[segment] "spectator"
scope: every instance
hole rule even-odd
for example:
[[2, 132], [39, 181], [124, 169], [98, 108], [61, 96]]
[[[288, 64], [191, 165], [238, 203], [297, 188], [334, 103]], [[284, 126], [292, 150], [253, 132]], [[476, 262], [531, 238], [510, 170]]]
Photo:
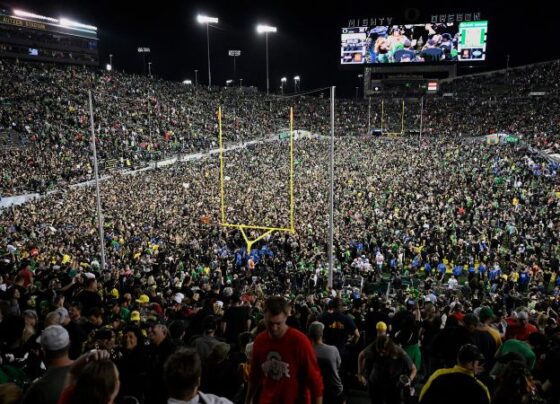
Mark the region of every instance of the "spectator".
[[352, 319], [347, 315], [342, 312], [342, 302], [340, 298], [334, 298], [329, 303], [329, 310], [320, 317], [319, 316], [319, 321], [325, 325], [324, 338], [326, 343], [337, 347], [342, 357], [343, 353], [344, 355], [345, 346], [348, 341], [349, 337], [351, 337], [351, 342], [356, 343], [360, 337], [360, 333]]
[[188, 350], [179, 350], [171, 355], [165, 364], [164, 371], [164, 377], [169, 395], [168, 404], [193, 403], [226, 404], [231, 404], [230, 400], [201, 392], [199, 389], [201, 378], [201, 361], [196, 351]]
[[[405, 351], [391, 340], [389, 336], [384, 335], [377, 338], [375, 342], [371, 344], [362, 351], [361, 355], [361, 360], [358, 367], [358, 376], [361, 383], [368, 386], [369, 395], [372, 402], [379, 402], [389, 404], [395, 404], [400, 402], [402, 392], [408, 388], [416, 376], [417, 371], [415, 365]], [[406, 379], [406, 385], [401, 382]]]
[[325, 327], [323, 323], [317, 321], [310, 324], [308, 333], [312, 343], [322, 375], [324, 387], [324, 404], [341, 404], [346, 402], [343, 390], [343, 385], [339, 373], [341, 362], [340, 353], [336, 347], [323, 343], [323, 332]]
[[289, 303], [283, 297], [269, 297], [265, 303], [264, 316], [267, 331], [259, 334], [256, 339], [253, 346], [253, 358], [246, 403], [252, 403], [257, 392], [257, 387], [261, 386], [260, 396], [257, 402], [266, 403], [279, 401], [284, 402], [321, 403], [323, 396], [323, 383], [315, 354], [309, 341], [304, 334], [286, 325], [286, 321], [290, 311]]
[[420, 404], [436, 403], [440, 403], [453, 397], [453, 401], [459, 404], [466, 403], [476, 404], [491, 403], [489, 390], [483, 383], [476, 378], [476, 374], [481, 371], [484, 357], [475, 345], [468, 344], [461, 347], [457, 359], [457, 365], [452, 368], [440, 369], [433, 373], [423, 387], [419, 397]]
[[73, 362], [68, 356], [70, 344], [68, 332], [61, 325], [51, 325], [43, 330], [39, 339], [44, 360], [47, 367], [47, 372], [39, 379], [33, 383], [24, 396], [22, 403], [26, 404], [39, 403], [56, 404], [63, 390]]

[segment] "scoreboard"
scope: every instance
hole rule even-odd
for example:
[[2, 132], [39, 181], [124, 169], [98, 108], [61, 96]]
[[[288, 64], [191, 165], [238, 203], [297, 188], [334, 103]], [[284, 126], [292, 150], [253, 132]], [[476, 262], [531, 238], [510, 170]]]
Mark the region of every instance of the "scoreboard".
[[58, 19], [39, 15], [19, 10], [10, 10], [0, 9], [0, 57], [24, 60], [31, 60], [45, 62], [54, 62], [97, 66], [99, 62], [97, 28], [93, 26], [62, 18]]
[[472, 21], [395, 25], [357, 26], [341, 28], [340, 59], [341, 65], [373, 65], [414, 63], [418, 64], [422, 63], [431, 64], [462, 62], [480, 62], [486, 60], [486, 50], [488, 26], [488, 21]]

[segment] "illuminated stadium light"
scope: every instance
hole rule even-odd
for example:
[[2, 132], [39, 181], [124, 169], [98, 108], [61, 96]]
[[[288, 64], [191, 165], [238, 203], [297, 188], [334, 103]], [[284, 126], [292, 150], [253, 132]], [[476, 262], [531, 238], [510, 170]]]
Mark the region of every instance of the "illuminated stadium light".
[[294, 76], [293, 80], [294, 78], [294, 81], [299, 81], [300, 80], [300, 76], [298, 75], [299, 76]]
[[59, 20], [58, 20], [54, 18], [43, 16], [17, 9], [15, 9], [11, 11], [13, 11], [13, 15], [19, 17], [24, 17], [37, 19], [46, 21], [54, 23], [59, 23]]
[[264, 33], [265, 34], [266, 46], [266, 93], [268, 96], [269, 92], [270, 85], [269, 74], [269, 69], [268, 46], [268, 34], [270, 33], [274, 33], [278, 32], [276, 27], [260, 24], [256, 27], [257, 32], [260, 34]]
[[79, 28], [97, 31], [97, 27], [90, 25], [84, 24], [62, 17], [59, 21], [60, 25], [64, 27], [75, 28]]
[[281, 80], [282, 84], [283, 83], [287, 82], [287, 78], [286, 77], [282, 77]]
[[208, 81], [208, 88], [210, 91], [212, 85], [211, 74], [211, 70], [210, 49], [210, 45], [209, 28], [210, 24], [217, 24], [219, 20], [215, 17], [211, 17], [204, 15], [198, 14], [197, 19], [198, 23], [202, 24], [206, 24], [207, 49]]
[[226, 86], [227, 86], [233, 83], [233, 80], [229, 79], [230, 80], [226, 80]]
[[197, 21], [202, 24], [217, 24], [219, 21], [219, 19], [215, 17], [211, 17], [203, 15], [197, 15]]
[[258, 33], [275, 33], [277, 32], [277, 28], [272, 26], [258, 24], [256, 29]]
[[106, 70], [109, 71], [113, 70], [112, 69], [112, 65], [111, 64], [107, 64], [106, 66]]
[[192, 83], [193, 82], [189, 79], [186, 80], [185, 79], [182, 83], [186, 85], [191, 85]]

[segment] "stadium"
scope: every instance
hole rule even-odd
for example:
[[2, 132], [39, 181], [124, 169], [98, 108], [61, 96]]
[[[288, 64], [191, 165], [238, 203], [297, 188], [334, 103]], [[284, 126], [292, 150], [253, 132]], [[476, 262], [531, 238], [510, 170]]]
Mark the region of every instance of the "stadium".
[[160, 10], [129, 10], [127, 22], [118, 16], [123, 6], [85, 3], [61, 10], [47, 4], [0, 4], [0, 403], [349, 403], [560, 403], [560, 90], [560, 53], [535, 48], [532, 54], [502, 47], [511, 21], [550, 16], [508, 14], [497, 8], [347, 8], [326, 6], [324, 19], [303, 7], [294, 16], [275, 3], [265, 10], [249, 1], [243, 11], [212, 3], [196, 8], [172, 3]]

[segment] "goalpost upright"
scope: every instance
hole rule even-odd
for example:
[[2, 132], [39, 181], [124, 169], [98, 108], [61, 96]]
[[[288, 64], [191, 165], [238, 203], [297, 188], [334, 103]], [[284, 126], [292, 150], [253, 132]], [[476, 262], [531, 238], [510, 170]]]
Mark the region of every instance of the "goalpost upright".
[[[224, 181], [224, 153], [223, 142], [222, 119], [222, 110], [219, 106], [218, 111], [219, 150], [220, 170], [220, 181], [221, 219], [220, 221], [222, 226], [226, 227], [239, 229], [246, 243], [248, 253], [250, 253], [253, 244], [275, 231], [295, 233], [294, 214], [295, 203], [294, 192], [294, 162], [293, 147], [294, 143], [293, 124], [293, 107], [290, 107], [289, 118], [290, 123], [289, 127], [290, 145], [289, 194], [289, 200], [290, 208], [289, 227], [276, 227], [248, 224], [239, 224], [229, 223], [226, 218], [225, 192]], [[249, 239], [246, 230], [263, 230], [266, 232], [252, 240]]]
[[[224, 167], [222, 121], [222, 110], [219, 106], [218, 111], [220, 176], [221, 222], [221, 226], [239, 229], [246, 243], [249, 255], [253, 244], [275, 231], [295, 233], [295, 225], [294, 212], [295, 208], [294, 185], [294, 144], [293, 121], [293, 107], [290, 107], [289, 120], [290, 118], [290, 186], [290, 210], [289, 227], [273, 227], [253, 225], [229, 223], [226, 218], [224, 182]], [[305, 93], [309, 94], [327, 90], [328, 89], [330, 93], [330, 152], [329, 177], [330, 181], [329, 192], [329, 219], [328, 262], [329, 266], [328, 277], [328, 286], [332, 288], [333, 284], [334, 262], [334, 147], [335, 125], [335, 86], [323, 88], [314, 90]], [[245, 229], [264, 230], [265, 232], [253, 240], [249, 240]], [[403, 102], [403, 117], [404, 115], [404, 100]]]
[[383, 134], [385, 134], [395, 136], [400, 136], [404, 135], [404, 124], [405, 108], [405, 104], [404, 99], [400, 102], [402, 102], [401, 117], [401, 131], [399, 132], [386, 132], [385, 133], [383, 124], [384, 124], [385, 111], [384, 108], [384, 100], [382, 100], [381, 105], [381, 130]]

